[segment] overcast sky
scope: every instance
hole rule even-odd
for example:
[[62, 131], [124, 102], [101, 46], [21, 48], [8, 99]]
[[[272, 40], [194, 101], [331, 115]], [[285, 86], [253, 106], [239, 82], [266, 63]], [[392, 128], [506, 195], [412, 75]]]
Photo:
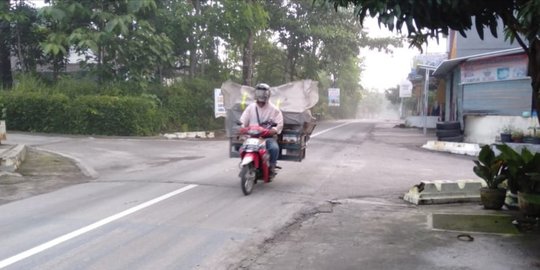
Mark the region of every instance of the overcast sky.
[[[401, 80], [405, 79], [411, 70], [414, 56], [420, 54], [419, 50], [415, 48], [408, 48], [410, 44], [406, 43], [403, 48], [395, 49], [393, 54], [364, 49], [361, 49], [361, 56], [365, 58], [363, 68], [365, 69], [362, 75], [361, 84], [367, 89], [374, 89], [380, 91], [397, 86]], [[364, 28], [367, 28], [371, 37], [382, 37], [395, 36], [396, 34], [384, 28], [380, 29], [375, 19], [371, 19], [365, 21]], [[435, 39], [430, 41], [427, 51], [429, 53], [442, 53], [447, 52], [447, 42], [446, 38], [441, 38], [438, 45]]]

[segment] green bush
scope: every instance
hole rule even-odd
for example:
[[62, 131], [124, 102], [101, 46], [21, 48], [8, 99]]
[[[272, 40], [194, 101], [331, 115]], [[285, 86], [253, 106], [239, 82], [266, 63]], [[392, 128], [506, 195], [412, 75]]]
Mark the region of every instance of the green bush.
[[6, 104], [8, 118], [6, 122], [8, 129], [24, 131], [38, 132], [84, 134], [109, 135], [149, 135], [156, 134], [162, 125], [161, 116], [154, 101], [148, 98], [134, 97], [88, 96], [79, 97], [73, 100], [61, 94], [50, 95], [34, 92], [14, 92], [0, 94], [0, 103]]
[[200, 79], [191, 79], [182, 81], [170, 86], [155, 84], [142, 89], [135, 84], [128, 82], [110, 82], [99, 84], [89, 78], [81, 78], [75, 79], [68, 76], [61, 77], [54, 85], [50, 84], [34, 75], [20, 74], [16, 85], [11, 91], [0, 91], [0, 104], [4, 104], [7, 110], [7, 125], [9, 129], [23, 131], [80, 134], [113, 135], [150, 135], [162, 132], [209, 130], [223, 129], [224, 120], [214, 118], [214, 110], [213, 89], [221, 83]]
[[7, 128], [15, 130], [37, 132], [49, 132], [53, 133], [69, 131], [69, 126], [65, 124], [69, 122], [67, 118], [69, 114], [69, 98], [63, 95], [51, 95], [35, 92], [13, 92], [0, 95], [1, 103], [5, 104], [7, 117], [6, 122]]
[[166, 131], [186, 131], [209, 130], [222, 129], [224, 124], [223, 119], [215, 119], [214, 114], [214, 104], [213, 93], [216, 83], [198, 79], [194, 79], [172, 85], [158, 94], [163, 103], [163, 112], [165, 119], [165, 125], [163, 129]]
[[161, 117], [154, 102], [148, 99], [139, 97], [89, 96], [77, 97], [73, 102], [73, 113], [74, 117], [72, 130], [77, 133], [86, 134], [115, 135], [151, 135], [156, 134], [161, 126]]

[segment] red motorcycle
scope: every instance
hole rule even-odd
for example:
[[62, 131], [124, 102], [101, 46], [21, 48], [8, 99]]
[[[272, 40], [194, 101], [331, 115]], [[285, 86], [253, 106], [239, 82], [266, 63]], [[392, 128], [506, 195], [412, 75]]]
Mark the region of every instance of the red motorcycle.
[[252, 191], [254, 186], [258, 180], [262, 180], [266, 183], [271, 182], [271, 181], [275, 175], [270, 173], [269, 162], [270, 155], [267, 151], [265, 137], [268, 136], [269, 128], [276, 125], [272, 125], [267, 128], [259, 126], [252, 126], [240, 129], [240, 134], [247, 136], [239, 149], [241, 160], [240, 165], [241, 170], [239, 175], [241, 179], [241, 187], [244, 195], [249, 195]]

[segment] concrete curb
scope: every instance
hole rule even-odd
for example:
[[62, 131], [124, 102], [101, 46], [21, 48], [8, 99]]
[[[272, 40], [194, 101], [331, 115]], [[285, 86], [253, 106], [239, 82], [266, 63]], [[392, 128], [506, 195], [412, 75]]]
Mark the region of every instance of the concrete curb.
[[168, 139], [211, 139], [215, 138], [215, 134], [214, 132], [204, 131], [199, 131], [195, 132], [181, 132], [166, 134], [162, 135]]
[[465, 143], [452, 142], [438, 141], [427, 141], [422, 147], [422, 148], [430, 150], [445, 152], [448, 152], [456, 154], [462, 154], [472, 156], [477, 156], [480, 151], [480, 147], [479, 144]]
[[486, 187], [486, 183], [481, 179], [467, 179], [463, 180], [452, 181], [446, 180], [423, 181], [419, 184], [412, 187], [403, 197], [404, 200], [417, 205], [433, 204], [454, 203], [471, 202], [480, 201], [480, 188]]
[[20, 165], [24, 160], [26, 156], [26, 146], [23, 144], [18, 144], [0, 153], [0, 171], [4, 171], [12, 173], [16, 171]]
[[61, 156], [68, 159], [72, 160], [75, 164], [81, 171], [84, 175], [93, 179], [97, 179], [99, 177], [99, 173], [92, 168], [88, 166], [84, 165], [84, 163], [77, 158], [74, 157], [69, 155], [58, 152], [53, 151], [46, 149], [40, 148], [36, 148], [37, 150], [46, 152]]

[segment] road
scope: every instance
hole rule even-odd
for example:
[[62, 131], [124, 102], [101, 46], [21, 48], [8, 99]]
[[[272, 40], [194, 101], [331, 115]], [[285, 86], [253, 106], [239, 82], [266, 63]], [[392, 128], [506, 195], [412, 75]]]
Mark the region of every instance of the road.
[[23, 143], [69, 156], [77, 160], [96, 178], [88, 183], [76, 185], [0, 206], [0, 268], [4, 266], [8, 269], [235, 269], [244, 261], [257, 254], [260, 245], [310, 215], [330, 200], [353, 198], [378, 198], [401, 204], [400, 196], [413, 185], [423, 180], [446, 179], [464, 179], [473, 177], [471, 158], [443, 153], [430, 152], [419, 147], [426, 138], [417, 130], [402, 129], [397, 132], [393, 122], [358, 121], [320, 122], [308, 144], [307, 157], [303, 162], [281, 162], [282, 169], [273, 183], [256, 185], [253, 193], [246, 197], [241, 192], [238, 176], [238, 160], [228, 158], [226, 141], [181, 140], [44, 136], [18, 134], [10, 136], [10, 143]]

